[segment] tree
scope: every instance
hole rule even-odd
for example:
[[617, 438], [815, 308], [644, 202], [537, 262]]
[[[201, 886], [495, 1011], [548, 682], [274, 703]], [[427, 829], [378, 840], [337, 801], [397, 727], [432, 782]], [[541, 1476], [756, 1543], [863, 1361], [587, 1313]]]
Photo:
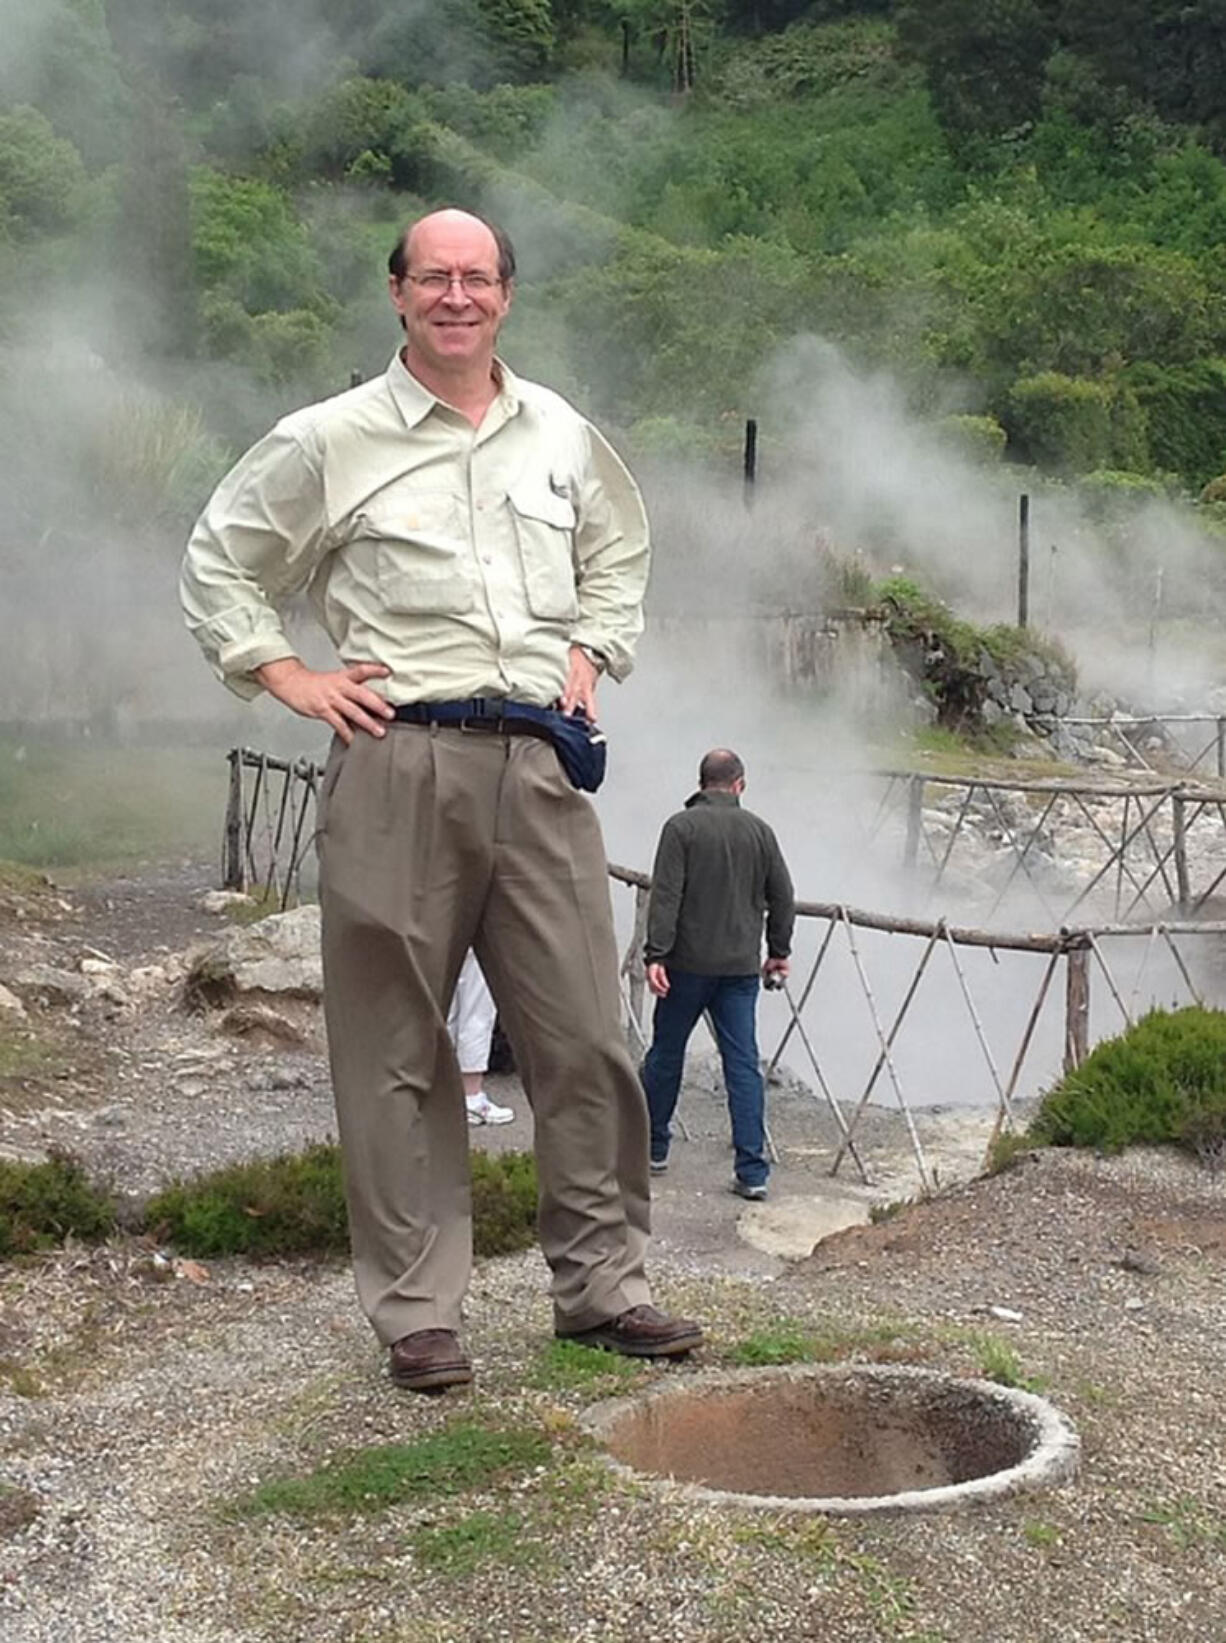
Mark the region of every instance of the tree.
[[70, 223], [75, 208], [83, 195], [87, 179], [81, 157], [71, 142], [57, 135], [45, 115], [33, 107], [19, 106], [0, 116], [0, 216], [9, 220], [18, 235], [62, 229]]
[[0, 103], [37, 105], [58, 133], [70, 139], [89, 168], [97, 168], [119, 159], [125, 142], [128, 99], [107, 28], [102, 0], [32, 0], [15, 5], [10, 0], [4, 19], [4, 45], [0, 55]]
[[902, 0], [895, 13], [901, 43], [923, 66], [937, 116], [952, 143], [964, 147], [971, 139], [1015, 131], [1039, 115], [1045, 65], [1057, 39], [1054, 27], [1060, 0]]

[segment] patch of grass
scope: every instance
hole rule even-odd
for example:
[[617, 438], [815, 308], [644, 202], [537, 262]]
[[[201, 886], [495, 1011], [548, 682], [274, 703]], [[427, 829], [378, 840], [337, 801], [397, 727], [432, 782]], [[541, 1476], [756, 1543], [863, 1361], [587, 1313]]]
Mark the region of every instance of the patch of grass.
[[1141, 1522], [1165, 1528], [1178, 1549], [1185, 1550], [1197, 1545], [1206, 1545], [1226, 1548], [1226, 1519], [1214, 1511], [1189, 1497], [1179, 1497], [1173, 1501], [1156, 1503], [1141, 1514]]
[[322, 1143], [309, 1146], [302, 1152], [236, 1164], [192, 1179], [174, 1182], [147, 1204], [145, 1221], [150, 1230], [185, 1254], [204, 1257], [241, 1254], [255, 1258], [307, 1254], [325, 1255], [342, 1254], [348, 1251], [348, 1227], [339, 1147]]
[[1011, 1344], [990, 1333], [980, 1333], [971, 1336], [971, 1343], [977, 1354], [979, 1372], [982, 1378], [1003, 1386], [1038, 1393], [1044, 1390], [1048, 1384], [1046, 1377], [1025, 1375], [1020, 1359]]
[[410, 1549], [423, 1565], [436, 1572], [460, 1579], [491, 1563], [518, 1568], [528, 1567], [540, 1561], [544, 1551], [543, 1542], [536, 1536], [525, 1532], [530, 1525], [520, 1513], [478, 1509], [452, 1524], [420, 1527], [409, 1538]]
[[[270, 916], [286, 910], [282, 908], [280, 891], [270, 886], [258, 886], [246, 892], [244, 899], [227, 903], [223, 915], [230, 923], [246, 926], [250, 926]], [[288, 907], [299, 905], [297, 899], [291, 896]]]
[[410, 1443], [372, 1446], [337, 1457], [304, 1477], [269, 1480], [232, 1504], [230, 1514], [242, 1518], [277, 1513], [300, 1517], [380, 1511], [405, 1500], [456, 1495], [506, 1482], [549, 1464], [553, 1455], [549, 1441], [537, 1427], [498, 1428], [462, 1421]]
[[727, 1360], [736, 1366], [752, 1367], [816, 1361], [816, 1343], [811, 1335], [786, 1325], [757, 1332], [734, 1344], [727, 1353]]
[[[348, 1229], [340, 1149], [333, 1143], [317, 1143], [300, 1152], [232, 1165], [198, 1177], [174, 1182], [147, 1204], [144, 1221], [149, 1230], [185, 1254], [203, 1257], [238, 1255], [264, 1259], [284, 1255], [344, 1255], [348, 1250]], [[530, 1246], [536, 1239], [536, 1171], [532, 1156], [518, 1151], [492, 1155], [472, 1152], [474, 1251], [481, 1257], [500, 1255]]]
[[125, 748], [86, 742], [63, 745], [0, 740], [0, 858], [31, 867], [106, 867], [144, 859], [215, 855], [225, 803], [227, 772], [224, 760], [214, 748]]
[[1153, 1010], [1121, 1036], [1099, 1043], [1080, 1067], [1069, 1073], [1045, 1095], [1028, 1134], [1040, 1143], [1063, 1146], [1092, 1147], [1113, 1153], [1129, 1145], [1173, 1143], [1194, 1151], [1209, 1163], [1226, 1144], [1226, 1012], [1192, 1006], [1175, 1011]]
[[28, 1399], [36, 1399], [44, 1395], [45, 1387], [34, 1372], [28, 1367], [9, 1360], [0, 1360], [0, 1379], [7, 1383], [8, 1389], [13, 1395]]
[[52, 1246], [70, 1236], [97, 1242], [113, 1233], [116, 1223], [115, 1203], [109, 1194], [90, 1183], [81, 1164], [66, 1153], [54, 1152], [42, 1163], [0, 1161], [0, 1256], [10, 1256]]
[[46, 1076], [61, 1065], [64, 1052], [57, 1043], [50, 1041], [38, 1031], [25, 1023], [0, 1016], [0, 1079], [25, 1079]]
[[645, 1367], [643, 1362], [605, 1351], [592, 1349], [571, 1341], [553, 1339], [541, 1348], [534, 1368], [529, 1372], [528, 1384], [536, 1388], [561, 1390], [584, 1389], [602, 1389], [611, 1385], [624, 1385], [641, 1377]]
[[906, 1197], [882, 1203], [870, 1204], [869, 1213], [870, 1224], [876, 1225], [887, 1222], [900, 1214], [915, 1203], [914, 1197]]
[[830, 1327], [814, 1330], [790, 1321], [770, 1326], [754, 1333], [733, 1344], [724, 1355], [727, 1362], [737, 1366], [752, 1367], [801, 1362], [827, 1363], [844, 1361], [859, 1355], [875, 1362], [913, 1361], [926, 1356], [914, 1327], [901, 1322], [889, 1322], [849, 1329]]
[[1049, 1549], [1061, 1543], [1061, 1533], [1055, 1525], [1038, 1520], [1028, 1520], [1023, 1525], [1023, 1535], [1028, 1544], [1038, 1549]]
[[1036, 1140], [1027, 1134], [1011, 1131], [1003, 1131], [996, 1136], [989, 1149], [986, 1164], [986, 1173], [991, 1176], [1003, 1173], [1017, 1166], [1027, 1154], [1034, 1150]]

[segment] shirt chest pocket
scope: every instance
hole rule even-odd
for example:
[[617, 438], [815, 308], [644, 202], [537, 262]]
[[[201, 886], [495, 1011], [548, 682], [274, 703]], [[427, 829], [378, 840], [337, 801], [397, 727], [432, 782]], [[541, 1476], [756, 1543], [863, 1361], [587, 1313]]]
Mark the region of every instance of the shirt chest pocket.
[[395, 490], [372, 500], [358, 517], [356, 539], [368, 561], [381, 607], [393, 614], [462, 614], [473, 610], [476, 595], [469, 563], [468, 533], [460, 500], [450, 492]]
[[515, 535], [528, 608], [534, 617], [549, 620], [572, 620], [579, 614], [572, 553], [576, 514], [571, 502], [542, 483], [520, 483], [508, 493], [509, 508]]

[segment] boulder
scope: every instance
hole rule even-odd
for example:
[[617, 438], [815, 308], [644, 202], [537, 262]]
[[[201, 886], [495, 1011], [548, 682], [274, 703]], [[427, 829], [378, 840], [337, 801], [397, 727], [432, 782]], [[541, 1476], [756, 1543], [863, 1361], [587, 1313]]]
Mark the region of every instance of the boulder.
[[195, 954], [185, 981], [190, 1002], [206, 1005], [228, 1004], [242, 995], [281, 995], [318, 1002], [322, 995], [319, 907], [308, 905], [270, 916], [252, 925], [235, 927]]

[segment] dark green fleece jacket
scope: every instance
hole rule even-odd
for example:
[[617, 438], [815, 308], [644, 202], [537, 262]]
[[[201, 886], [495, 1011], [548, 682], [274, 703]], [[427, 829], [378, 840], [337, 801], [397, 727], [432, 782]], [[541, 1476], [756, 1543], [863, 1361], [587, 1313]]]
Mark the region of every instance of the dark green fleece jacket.
[[756, 975], [762, 963], [763, 922], [765, 916], [767, 955], [780, 958], [789, 956], [794, 916], [794, 889], [773, 830], [764, 820], [741, 807], [736, 794], [709, 788], [695, 794], [664, 824], [654, 862], [644, 959], [703, 975]]

